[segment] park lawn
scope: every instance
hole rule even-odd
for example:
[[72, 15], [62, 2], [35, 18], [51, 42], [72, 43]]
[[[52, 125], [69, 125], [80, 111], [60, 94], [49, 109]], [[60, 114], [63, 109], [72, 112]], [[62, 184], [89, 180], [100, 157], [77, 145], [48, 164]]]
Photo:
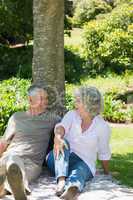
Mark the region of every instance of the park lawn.
[[83, 29], [77, 28], [73, 28], [71, 32], [71, 36], [70, 37], [67, 35], [66, 34], [64, 39], [65, 45], [74, 45], [76, 47], [80, 47], [78, 46], [82, 45], [83, 41], [82, 39], [82, 35]]
[[120, 127], [118, 128], [112, 128], [111, 146], [112, 152], [112, 158], [110, 164], [110, 168], [111, 172], [116, 179], [120, 181], [120, 183], [121, 183], [128, 186], [133, 187], [133, 127]]

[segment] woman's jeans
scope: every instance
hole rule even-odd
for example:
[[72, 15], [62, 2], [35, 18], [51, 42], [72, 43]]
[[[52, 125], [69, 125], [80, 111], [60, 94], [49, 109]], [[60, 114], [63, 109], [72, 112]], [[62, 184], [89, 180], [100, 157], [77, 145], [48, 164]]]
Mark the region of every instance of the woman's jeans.
[[[93, 176], [89, 168], [85, 162], [81, 159], [74, 153], [70, 153], [70, 148], [66, 149], [65, 147], [64, 152], [64, 157], [60, 152], [60, 154], [57, 160], [54, 155], [54, 152], [52, 151], [48, 154], [47, 159], [47, 164], [51, 172], [55, 175], [57, 181], [58, 179], [58, 178], [63, 176], [66, 177], [66, 181], [65, 190], [68, 190], [69, 187], [74, 186], [78, 187], [79, 191], [81, 192], [83, 189], [85, 185], [85, 182], [93, 178]], [[67, 141], [66, 141], [67, 144], [69, 148], [69, 145]]]

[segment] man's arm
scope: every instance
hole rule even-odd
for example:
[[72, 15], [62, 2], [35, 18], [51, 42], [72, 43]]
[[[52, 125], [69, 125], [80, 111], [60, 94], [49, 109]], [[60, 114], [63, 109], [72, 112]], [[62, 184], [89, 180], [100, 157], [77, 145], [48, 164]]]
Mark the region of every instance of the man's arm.
[[0, 158], [5, 151], [6, 151], [14, 136], [13, 134], [10, 138], [7, 139], [9, 140], [4, 139], [4, 138], [3, 136], [0, 140]]
[[104, 174], [108, 175], [109, 173], [109, 160], [103, 160], [101, 161], [104, 172]]
[[2, 140], [0, 140], [0, 158], [2, 155], [6, 150], [8, 145], [6, 141]]
[[0, 142], [0, 156], [4, 153], [11, 142], [15, 134], [15, 124], [14, 115], [12, 115], [9, 120], [8, 123], [7, 127], [3, 136], [1, 137]]

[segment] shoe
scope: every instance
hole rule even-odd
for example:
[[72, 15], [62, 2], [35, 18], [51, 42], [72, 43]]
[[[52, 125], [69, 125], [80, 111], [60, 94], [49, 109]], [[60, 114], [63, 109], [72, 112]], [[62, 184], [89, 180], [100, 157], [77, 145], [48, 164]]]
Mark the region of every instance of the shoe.
[[24, 187], [22, 174], [21, 170], [17, 164], [14, 163], [10, 165], [7, 171], [7, 179], [10, 186], [15, 199], [16, 200], [27, 200], [26, 192]]
[[60, 196], [61, 199], [70, 200], [76, 200], [79, 192], [77, 187], [75, 186], [73, 186], [71, 187]]

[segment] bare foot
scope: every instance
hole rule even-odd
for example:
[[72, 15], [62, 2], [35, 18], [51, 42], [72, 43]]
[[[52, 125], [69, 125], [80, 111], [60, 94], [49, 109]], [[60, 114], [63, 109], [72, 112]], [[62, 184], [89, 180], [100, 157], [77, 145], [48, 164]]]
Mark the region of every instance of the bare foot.
[[61, 199], [70, 200], [77, 200], [77, 197], [79, 193], [78, 188], [75, 186], [73, 186], [71, 187], [60, 196]]
[[56, 194], [57, 196], [61, 196], [62, 195], [64, 191], [65, 181], [65, 177], [60, 177], [58, 181], [58, 182], [56, 190]]

